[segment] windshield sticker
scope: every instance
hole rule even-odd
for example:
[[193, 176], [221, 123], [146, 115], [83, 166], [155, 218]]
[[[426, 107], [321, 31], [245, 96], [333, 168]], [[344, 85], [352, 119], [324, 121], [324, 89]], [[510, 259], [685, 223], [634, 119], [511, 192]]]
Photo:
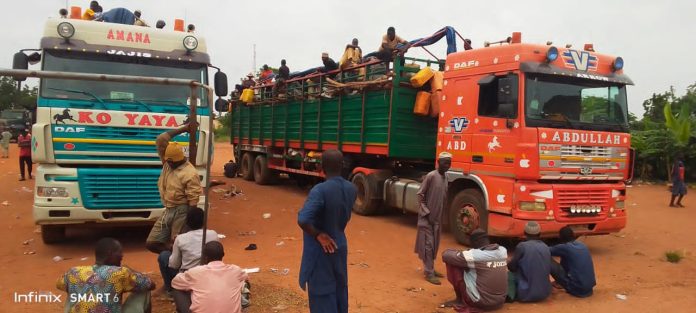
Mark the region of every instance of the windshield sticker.
[[150, 39], [149, 34], [145, 33], [135, 32], [130, 32], [126, 33], [122, 30], [118, 30], [114, 31], [115, 30], [110, 29], [107, 35], [107, 40], [124, 41], [129, 42], [144, 43], [149, 44], [151, 43]]
[[134, 100], [134, 93], [117, 91], [111, 91], [110, 94], [110, 100], [116, 100], [114, 99], [125, 100]]

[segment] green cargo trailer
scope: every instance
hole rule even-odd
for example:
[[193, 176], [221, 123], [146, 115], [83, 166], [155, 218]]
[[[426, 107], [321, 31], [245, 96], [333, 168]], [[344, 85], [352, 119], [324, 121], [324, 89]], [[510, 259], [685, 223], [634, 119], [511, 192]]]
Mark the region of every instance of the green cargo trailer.
[[[232, 126], [231, 141], [235, 148], [235, 156], [241, 163], [241, 172], [246, 179], [253, 180], [255, 170], [257, 182], [266, 183], [277, 171], [315, 176], [322, 176], [316, 164], [321, 151], [335, 148], [344, 152], [351, 168], [373, 165], [377, 162], [397, 161], [404, 164], [419, 164], [432, 167], [436, 148], [437, 118], [415, 115], [413, 111], [417, 90], [410, 85], [409, 78], [420, 69], [412, 64], [442, 68], [445, 62], [406, 58], [395, 58], [391, 72], [384, 62], [371, 62], [360, 67], [326, 74], [316, 74], [288, 80], [284, 89], [285, 97], [273, 96], [279, 92], [268, 86], [256, 88], [255, 100], [249, 104], [238, 102], [232, 107]], [[265, 155], [266, 159], [255, 162], [259, 154]], [[327, 97], [334, 90], [335, 95]]]

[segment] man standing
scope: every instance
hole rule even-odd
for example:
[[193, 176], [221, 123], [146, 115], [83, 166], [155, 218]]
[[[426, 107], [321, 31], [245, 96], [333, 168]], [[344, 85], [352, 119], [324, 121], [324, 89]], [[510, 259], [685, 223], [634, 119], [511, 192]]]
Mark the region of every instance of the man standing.
[[[684, 196], [687, 192], [687, 187], [685, 183], [685, 167], [683, 161], [683, 155], [684, 154], [680, 153], [675, 156], [675, 161], [672, 170], [672, 194], [670, 203], [670, 207], [684, 207], [681, 202]], [[676, 198], [677, 200], [676, 206], [674, 202]]]
[[178, 274], [172, 281], [173, 292], [177, 313], [216, 313], [221, 312], [242, 313], [242, 291], [248, 276], [241, 268], [235, 265], [223, 263], [224, 251], [222, 244], [216, 240], [205, 244], [202, 258], [204, 265], [194, 267], [183, 273]]
[[276, 80], [275, 84], [273, 88], [273, 93], [275, 97], [280, 94], [284, 95], [287, 90], [286, 86], [287, 82], [290, 78], [290, 70], [286, 63], [286, 59], [281, 59], [281, 65], [278, 70], [278, 75], [276, 76]]
[[171, 249], [175, 237], [182, 232], [186, 218], [188, 208], [196, 208], [202, 193], [202, 189], [199, 175], [194, 166], [186, 159], [182, 146], [169, 140], [196, 127], [196, 123], [192, 122], [177, 129], [167, 131], [159, 135], [156, 140], [157, 151], [163, 163], [162, 171], [158, 181], [158, 186], [162, 202], [165, 208], [164, 212], [154, 225], [146, 241], [146, 246], [149, 251], [159, 254], [163, 251]]
[[544, 242], [540, 240], [541, 227], [536, 221], [531, 221], [526, 224], [524, 231], [526, 237], [525, 241], [518, 244], [515, 250], [513, 258], [508, 264], [508, 268], [513, 276], [516, 288], [516, 300], [523, 302], [535, 302], [542, 301], [550, 295], [551, 291], [551, 285], [549, 280], [551, 255], [548, 247]]
[[551, 263], [551, 274], [555, 281], [554, 287], [565, 289], [571, 295], [582, 298], [591, 296], [593, 292], [593, 288], [596, 284], [594, 268], [592, 259], [589, 250], [585, 244], [576, 240], [573, 230], [570, 226], [564, 226], [560, 231], [559, 237], [563, 243], [551, 247], [550, 251], [552, 256], [560, 257], [560, 264], [553, 260]]
[[[196, 266], [200, 265], [201, 257], [201, 245], [203, 233], [202, 229], [204, 222], [204, 211], [199, 208], [193, 208], [188, 210], [186, 217], [186, 225], [191, 229], [187, 232], [179, 235], [175, 238], [172, 251], [165, 250], [159, 254], [158, 261], [160, 270], [164, 283], [164, 288], [167, 292], [171, 291], [171, 280], [180, 272], [184, 272]], [[206, 232], [206, 242], [218, 241], [218, 234], [213, 230], [208, 229]]]
[[12, 136], [11, 132], [9, 132], [7, 128], [4, 128], [2, 132], [0, 141], [0, 145], [2, 149], [2, 158], [8, 158], [9, 156], [9, 147]]
[[434, 270], [434, 261], [438, 250], [440, 239], [440, 230], [442, 213], [447, 194], [448, 182], [445, 173], [450, 169], [452, 155], [447, 152], [441, 152], [438, 157], [438, 168], [428, 173], [425, 177], [418, 192], [418, 197], [420, 206], [419, 210], [417, 228], [417, 235], [415, 247], [415, 252], [423, 262], [424, 268], [425, 279], [429, 282], [436, 285], [442, 284], [438, 278], [444, 277], [442, 274]]
[[[102, 312], [109, 313], [150, 312], [150, 291], [155, 288], [155, 284], [150, 278], [127, 267], [121, 266], [123, 255], [121, 244], [113, 238], [103, 238], [97, 242], [95, 253], [96, 264], [91, 266], [83, 266], [73, 267], [60, 278], [56, 284], [58, 289], [68, 293], [65, 312], [75, 313], [82, 312]], [[123, 295], [126, 291], [131, 293], [127, 300], [123, 302]]]
[[347, 240], [344, 232], [351, 215], [351, 211], [357, 196], [357, 190], [353, 184], [341, 177], [341, 173], [343, 166], [343, 154], [337, 150], [328, 150], [323, 152], [321, 166], [327, 180], [315, 186], [310, 192], [305, 204], [298, 214], [298, 223], [303, 231], [303, 252], [299, 279], [300, 287], [308, 292], [310, 313], [348, 313], [347, 252]]
[[[396, 35], [394, 27], [389, 27], [386, 34], [382, 37], [382, 41], [380, 47], [379, 47], [377, 56], [380, 60], [388, 62], [392, 60], [395, 52], [404, 53], [410, 46], [409, 42]], [[405, 45], [397, 50], [398, 44]]]
[[26, 165], [28, 172], [29, 179], [33, 179], [32, 174], [32, 166], [31, 147], [32, 137], [28, 130], [24, 129], [17, 139], [19, 150], [19, 157], [20, 177], [20, 181], [25, 181], [25, 165]]
[[479, 310], [495, 310], [501, 308], [505, 301], [507, 292], [507, 251], [504, 247], [490, 243], [487, 233], [483, 230], [477, 229], [472, 232], [470, 236], [473, 248], [465, 251], [450, 249], [443, 252], [442, 257], [443, 261], [446, 265], [448, 281], [453, 285], [457, 299], [447, 302], [444, 306], [454, 306], [457, 311], [479, 312]]

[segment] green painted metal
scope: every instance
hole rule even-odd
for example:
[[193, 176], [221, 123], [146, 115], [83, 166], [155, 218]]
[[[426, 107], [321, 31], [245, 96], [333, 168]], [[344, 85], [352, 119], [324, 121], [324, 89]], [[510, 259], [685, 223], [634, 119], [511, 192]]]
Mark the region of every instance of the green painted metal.
[[395, 60], [393, 83], [389, 89], [363, 91], [359, 94], [343, 95], [332, 98], [298, 100], [290, 99], [285, 102], [247, 105], [235, 105], [232, 114], [232, 140], [236, 143], [256, 143], [267, 146], [287, 147], [292, 142], [298, 142], [301, 147], [311, 144], [317, 144], [320, 148], [328, 144], [336, 144], [340, 147], [347, 145], [360, 145], [363, 151], [372, 146], [388, 147], [388, 156], [401, 159], [434, 159], [437, 130], [437, 119], [413, 115], [413, 108], [417, 90], [407, 85], [408, 78], [400, 74], [413, 70], [400, 65], [399, 61]]

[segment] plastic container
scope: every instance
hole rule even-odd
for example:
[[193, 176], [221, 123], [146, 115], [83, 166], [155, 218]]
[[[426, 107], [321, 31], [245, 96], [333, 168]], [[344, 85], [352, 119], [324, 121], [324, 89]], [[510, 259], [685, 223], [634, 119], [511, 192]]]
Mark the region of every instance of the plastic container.
[[435, 71], [433, 76], [430, 80], [431, 91], [433, 92], [436, 91], [441, 90], [443, 89], [444, 73], [440, 71]]
[[413, 113], [417, 115], [424, 116], [428, 116], [430, 108], [431, 102], [431, 93], [424, 91], [419, 91], [416, 96], [416, 101], [415, 101]]
[[240, 98], [244, 103], [249, 103], [253, 101], [254, 97], [254, 93], [253, 89], [244, 89]]
[[437, 117], [440, 113], [440, 106], [442, 98], [442, 91], [440, 90], [436, 90], [438, 91], [433, 91], [431, 95], [431, 100], [429, 112], [429, 116], [432, 117]]
[[411, 85], [416, 88], [420, 88], [432, 78], [434, 74], [434, 72], [430, 67], [426, 67], [422, 69], [417, 73], [417, 74], [410, 78]]

